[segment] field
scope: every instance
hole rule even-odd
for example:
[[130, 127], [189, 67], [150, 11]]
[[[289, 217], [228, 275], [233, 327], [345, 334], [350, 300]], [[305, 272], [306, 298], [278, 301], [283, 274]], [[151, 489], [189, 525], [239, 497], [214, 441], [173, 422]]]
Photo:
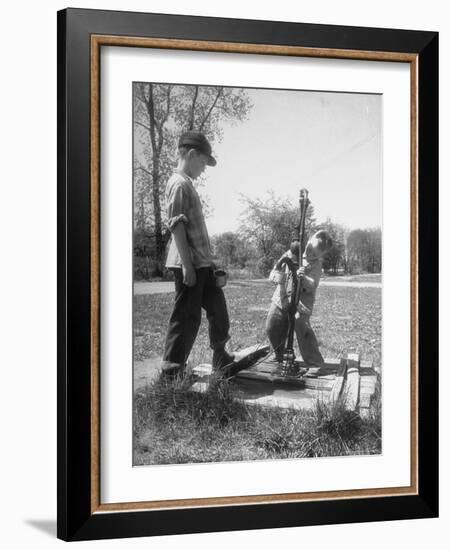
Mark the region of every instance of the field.
[[[371, 417], [365, 420], [337, 406], [332, 408], [319, 404], [312, 411], [277, 410], [237, 403], [231, 398], [229, 383], [216, 384], [208, 393], [200, 395], [190, 391], [183, 381], [174, 384], [158, 382], [138, 390], [135, 395], [134, 412], [134, 464], [149, 464], [285, 458], [312, 456], [334, 456], [346, 454], [372, 454], [381, 452], [381, 430], [380, 397], [376, 401]], [[381, 365], [381, 288], [323, 286], [318, 289], [316, 304], [311, 323], [316, 333], [324, 356], [337, 357], [356, 350], [364, 358], [373, 360], [375, 365]], [[225, 290], [231, 321], [231, 339], [228, 346], [229, 350], [236, 350], [265, 341], [264, 326], [273, 286], [269, 282], [237, 280], [230, 283]], [[135, 296], [134, 308], [135, 334], [135, 360], [161, 356], [167, 323], [172, 307], [173, 293]], [[211, 353], [208, 342], [207, 323], [204, 317], [190, 360], [194, 364], [211, 361]]]

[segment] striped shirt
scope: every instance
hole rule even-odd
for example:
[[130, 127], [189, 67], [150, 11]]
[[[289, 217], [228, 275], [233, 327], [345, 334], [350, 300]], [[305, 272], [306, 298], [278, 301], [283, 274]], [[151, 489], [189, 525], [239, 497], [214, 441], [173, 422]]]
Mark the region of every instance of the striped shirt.
[[[168, 181], [165, 194], [166, 200], [167, 226], [171, 232], [178, 223], [184, 223], [188, 245], [191, 253], [193, 268], [207, 267], [212, 265], [212, 251], [199, 196], [193, 185], [191, 178], [182, 172], [175, 172]], [[172, 237], [169, 247], [166, 263], [166, 267], [171, 268], [181, 268], [182, 262], [174, 238]]]

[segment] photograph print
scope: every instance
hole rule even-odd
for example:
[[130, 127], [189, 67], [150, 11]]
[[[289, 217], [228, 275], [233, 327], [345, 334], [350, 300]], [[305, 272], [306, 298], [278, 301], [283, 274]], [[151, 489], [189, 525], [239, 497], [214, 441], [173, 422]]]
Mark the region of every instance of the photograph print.
[[376, 94], [209, 86], [178, 83], [133, 82], [133, 466], [376, 455], [382, 453], [382, 95]]

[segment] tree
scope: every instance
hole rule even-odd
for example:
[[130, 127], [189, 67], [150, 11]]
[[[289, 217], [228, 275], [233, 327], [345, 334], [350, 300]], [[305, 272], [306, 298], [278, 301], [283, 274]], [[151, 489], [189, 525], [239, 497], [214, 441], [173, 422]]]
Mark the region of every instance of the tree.
[[352, 273], [363, 271], [371, 273], [376, 273], [381, 272], [382, 264], [382, 249], [381, 228], [375, 228], [373, 229], [356, 229], [349, 234], [347, 242], [348, 256], [349, 272]]
[[335, 275], [337, 274], [339, 269], [342, 267], [345, 273], [347, 271], [346, 252], [346, 235], [348, 231], [345, 227], [339, 224], [332, 222], [330, 218], [327, 218], [325, 222], [314, 228], [314, 230], [324, 229], [329, 233], [333, 243], [331, 250], [324, 256], [323, 263], [323, 267], [325, 271], [331, 271]]
[[216, 235], [212, 239], [212, 244], [215, 258], [217, 258], [218, 264], [228, 267], [236, 267], [242, 269], [246, 266], [254, 251], [250, 247], [248, 242], [236, 233], [231, 231]]
[[[242, 215], [242, 220], [239, 232], [242, 238], [251, 242], [255, 248], [259, 257], [259, 262], [261, 274], [265, 275], [279, 257], [289, 248], [293, 238], [298, 237], [299, 211], [298, 202], [286, 197], [278, 197], [274, 191], [269, 191], [265, 198], [252, 198], [242, 195], [242, 200], [246, 207]], [[305, 237], [307, 238], [315, 222], [314, 215], [314, 209], [311, 204], [307, 212], [305, 227]]]
[[164, 197], [165, 185], [176, 159], [177, 141], [181, 132], [194, 129], [203, 132], [212, 144], [222, 138], [221, 125], [225, 120], [233, 124], [245, 119], [252, 105], [244, 89], [236, 88], [140, 83], [133, 84], [134, 137], [134, 188], [135, 228], [147, 233], [154, 239], [154, 252], [157, 263], [162, 264], [169, 233], [164, 228]]

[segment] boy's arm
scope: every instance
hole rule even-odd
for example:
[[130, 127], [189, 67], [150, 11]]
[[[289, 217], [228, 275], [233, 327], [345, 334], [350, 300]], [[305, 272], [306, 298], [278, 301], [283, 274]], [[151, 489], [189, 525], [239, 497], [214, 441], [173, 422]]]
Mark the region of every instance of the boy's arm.
[[317, 287], [316, 283], [313, 278], [303, 274], [302, 277], [302, 285], [305, 289], [310, 290], [312, 290]]
[[276, 284], [280, 284], [280, 280], [281, 270], [277, 270], [276, 267], [273, 267], [269, 275], [268, 279], [272, 282]]
[[196, 276], [195, 269], [192, 263], [190, 248], [187, 240], [185, 224], [190, 222], [187, 217], [188, 210], [189, 198], [183, 185], [176, 185], [169, 194], [167, 205], [167, 212], [168, 218], [167, 225], [172, 234], [177, 249], [181, 259], [183, 275], [183, 283], [190, 287], [196, 285]]
[[187, 240], [184, 223], [180, 222], [173, 227], [172, 232], [176, 246], [181, 258], [183, 275], [183, 283], [190, 287], [196, 285], [196, 273], [192, 263], [190, 249]]
[[277, 268], [278, 263], [280, 262], [282, 258], [288, 256], [288, 251], [281, 256], [272, 269], [269, 275], [268, 279], [272, 282], [276, 284], [284, 284], [286, 279], [284, 267], [282, 268]]
[[298, 271], [298, 274], [302, 276], [302, 285], [307, 291], [311, 291], [317, 288], [319, 284], [321, 275], [321, 265], [313, 267], [308, 275], [305, 274], [305, 270], [306, 266], [302, 266]]

